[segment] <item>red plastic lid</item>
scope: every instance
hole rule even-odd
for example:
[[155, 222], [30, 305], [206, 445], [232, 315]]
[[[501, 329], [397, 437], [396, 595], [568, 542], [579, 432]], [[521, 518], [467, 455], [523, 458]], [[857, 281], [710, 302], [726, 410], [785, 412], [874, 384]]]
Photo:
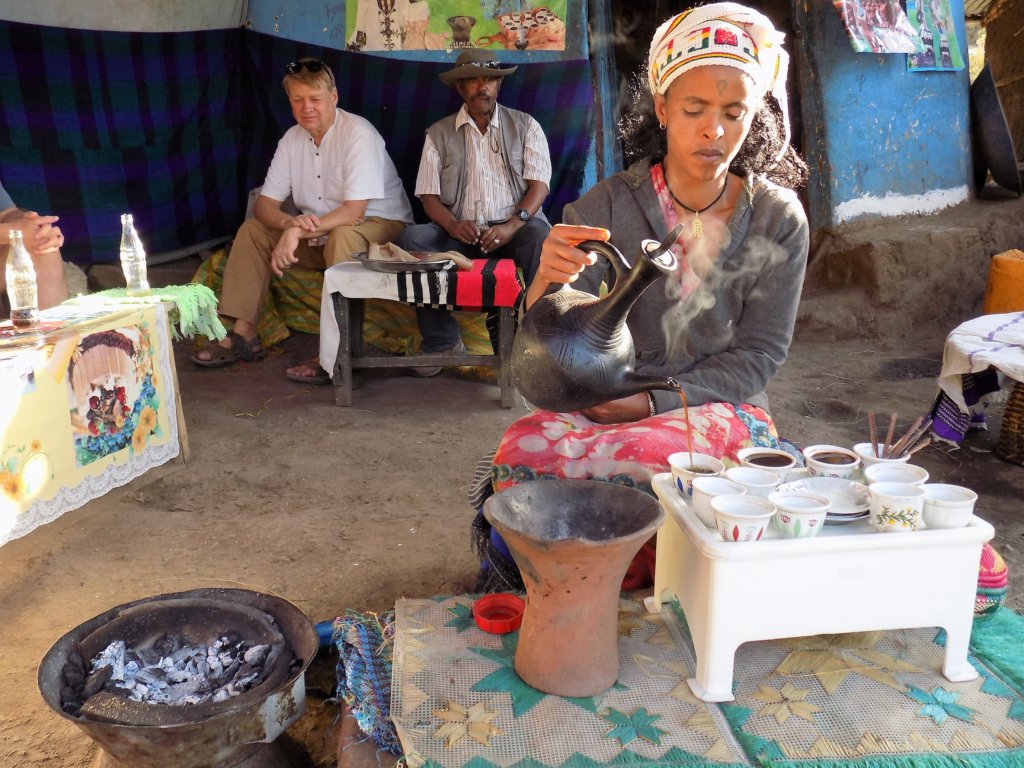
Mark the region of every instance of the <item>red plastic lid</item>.
[[474, 618], [478, 627], [487, 632], [494, 634], [504, 634], [512, 632], [518, 629], [521, 623], [525, 606], [523, 599], [516, 595], [508, 593], [487, 594], [474, 602], [473, 609]]

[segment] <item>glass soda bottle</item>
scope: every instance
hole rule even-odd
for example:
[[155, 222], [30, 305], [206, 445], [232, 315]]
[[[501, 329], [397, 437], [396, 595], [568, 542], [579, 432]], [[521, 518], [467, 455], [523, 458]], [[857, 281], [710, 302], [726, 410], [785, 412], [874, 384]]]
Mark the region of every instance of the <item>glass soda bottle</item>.
[[131, 295], [140, 295], [148, 293], [150, 289], [147, 277], [147, 264], [145, 250], [135, 228], [132, 214], [128, 213], [121, 214], [122, 234], [120, 245], [120, 257], [122, 269], [126, 280], [126, 294]]
[[22, 231], [13, 229], [9, 231], [10, 246], [6, 266], [6, 282], [11, 311], [11, 322], [16, 327], [28, 327], [39, 322], [38, 294], [35, 270], [30, 255], [24, 245]]

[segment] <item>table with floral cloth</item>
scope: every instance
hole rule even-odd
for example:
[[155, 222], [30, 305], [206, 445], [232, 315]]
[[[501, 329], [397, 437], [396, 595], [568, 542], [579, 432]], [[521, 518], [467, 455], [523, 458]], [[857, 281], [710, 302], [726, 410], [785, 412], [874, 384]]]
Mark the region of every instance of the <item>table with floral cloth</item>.
[[7, 320], [0, 325], [0, 424], [2, 428], [0, 467], [0, 545], [22, 536], [179, 455], [185, 449], [178, 439], [184, 432], [166, 308], [164, 304], [110, 306], [59, 306], [41, 312], [41, 322], [30, 331], [15, 329]]

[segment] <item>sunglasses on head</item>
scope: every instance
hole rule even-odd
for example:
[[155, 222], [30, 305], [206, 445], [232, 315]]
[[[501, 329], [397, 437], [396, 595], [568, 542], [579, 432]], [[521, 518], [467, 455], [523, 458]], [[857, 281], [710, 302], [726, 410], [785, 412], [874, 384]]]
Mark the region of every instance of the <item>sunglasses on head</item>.
[[327, 65], [323, 62], [319, 60], [305, 60], [288, 63], [285, 68], [287, 74], [294, 75], [304, 69], [311, 73], [316, 73], [327, 69]]

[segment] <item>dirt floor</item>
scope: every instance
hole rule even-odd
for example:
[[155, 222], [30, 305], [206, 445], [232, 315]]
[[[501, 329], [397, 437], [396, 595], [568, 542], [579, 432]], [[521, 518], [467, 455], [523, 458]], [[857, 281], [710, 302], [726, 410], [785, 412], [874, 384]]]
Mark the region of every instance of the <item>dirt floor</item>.
[[[456, 594], [471, 590], [477, 569], [467, 533], [471, 514], [464, 492], [477, 460], [526, 407], [499, 408], [497, 387], [448, 372], [427, 381], [387, 369], [367, 372], [350, 408], [335, 408], [330, 388], [291, 383], [282, 376], [285, 366], [314, 346], [311, 337], [294, 337], [264, 361], [220, 371], [199, 370], [188, 362], [189, 346], [177, 345], [176, 356], [191, 448], [190, 462], [173, 461], [0, 549], [0, 766], [92, 766], [97, 749], [82, 731], [47, 708], [36, 690], [36, 666], [50, 645], [65, 632], [115, 605], [162, 593], [208, 586], [236, 586], [277, 594], [293, 602], [316, 623], [347, 610], [384, 611], [398, 598]], [[933, 327], [925, 338], [840, 341], [797, 338], [789, 361], [768, 390], [780, 433], [798, 445], [827, 442], [849, 445], [867, 439], [867, 412], [898, 413], [901, 431], [932, 404], [944, 333]], [[1024, 469], [996, 458], [991, 449], [998, 435], [1000, 408], [995, 407], [988, 433], [972, 433], [959, 451], [926, 448], [917, 458], [935, 480], [969, 485], [981, 494], [976, 512], [996, 526], [996, 545], [1010, 564], [1010, 606], [1024, 610], [1024, 526], [1018, 509], [1024, 494]], [[331, 700], [336, 655], [322, 652], [309, 671], [307, 714], [289, 731], [317, 766], [335, 766], [339, 729], [337, 704]], [[893, 573], [894, 587], [904, 578], [927, 578], [927, 574]]]

